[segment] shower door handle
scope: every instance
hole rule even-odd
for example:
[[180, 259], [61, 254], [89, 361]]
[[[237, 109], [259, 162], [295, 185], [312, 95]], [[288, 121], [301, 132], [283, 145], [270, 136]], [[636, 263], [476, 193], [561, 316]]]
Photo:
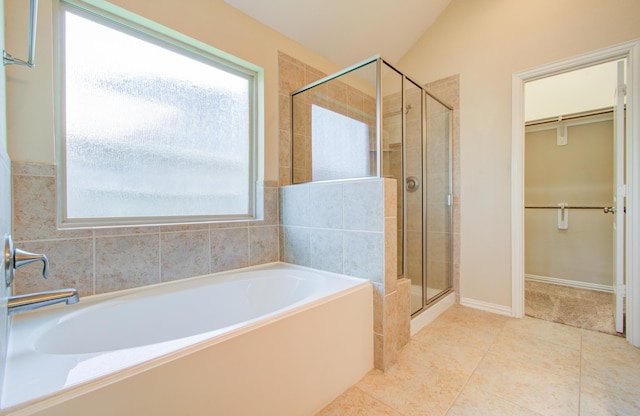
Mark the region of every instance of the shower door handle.
[[420, 186], [419, 182], [417, 178], [413, 176], [410, 176], [406, 178], [406, 189], [408, 192], [412, 192], [416, 191], [419, 187]]

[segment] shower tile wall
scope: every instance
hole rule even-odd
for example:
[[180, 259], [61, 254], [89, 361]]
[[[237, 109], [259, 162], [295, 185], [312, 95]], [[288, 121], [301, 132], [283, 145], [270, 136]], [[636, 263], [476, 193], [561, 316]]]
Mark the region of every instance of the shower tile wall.
[[[403, 188], [402, 171], [402, 148], [401, 143], [394, 143], [388, 145], [383, 151], [383, 172], [385, 177], [396, 179], [396, 186], [397, 196], [402, 195]], [[402, 200], [398, 198], [398, 203], [396, 208], [397, 212], [397, 248], [403, 247], [403, 241], [404, 237], [403, 230], [404, 225], [403, 204]], [[404, 251], [397, 249], [397, 272], [398, 276], [402, 276], [404, 272], [403, 269]], [[392, 125], [385, 120], [385, 126]], [[409, 278], [409, 273], [405, 277]]]
[[406, 279], [397, 280], [396, 251], [396, 182], [390, 179], [373, 178], [369, 179], [339, 181], [328, 183], [307, 183], [281, 187], [280, 198], [282, 231], [280, 240], [282, 261], [363, 278], [371, 280], [374, 288], [374, 363], [376, 368], [386, 370], [395, 363], [398, 351], [409, 341], [410, 327], [410, 303], [409, 298], [410, 282]]
[[[407, 192], [405, 201], [401, 199], [404, 192], [404, 184], [403, 176], [416, 176], [422, 183], [422, 145], [421, 91], [417, 89], [412, 89], [406, 91], [404, 109], [402, 107], [402, 97], [400, 93], [392, 94], [384, 97], [384, 105], [383, 124], [384, 128], [383, 169], [383, 176], [396, 179], [399, 202], [397, 206], [398, 226], [397, 230], [398, 240], [398, 274], [410, 279], [414, 286], [422, 286], [422, 189], [414, 193]], [[402, 146], [400, 142], [402, 138], [402, 114], [404, 110], [406, 119], [406, 135], [405, 150], [406, 164], [404, 174], [402, 163]], [[403, 205], [406, 204], [406, 220]], [[406, 268], [403, 269], [403, 260]], [[406, 236], [406, 246], [404, 240]]]
[[[312, 152], [311, 129], [311, 109], [313, 104], [369, 125], [369, 138], [371, 175], [375, 175], [376, 159], [376, 98], [372, 96], [339, 80], [334, 80], [314, 88], [312, 92], [298, 95], [295, 103], [294, 114], [296, 121], [294, 125], [296, 130], [291, 135], [291, 100], [290, 93], [325, 76], [325, 74], [281, 52], [279, 56], [279, 92], [280, 96], [279, 107], [280, 116], [279, 121], [280, 126], [279, 159], [280, 185], [288, 185], [292, 183], [300, 183], [312, 180], [312, 165], [311, 156]], [[294, 167], [293, 178], [291, 178], [291, 163]]]
[[403, 191], [402, 154], [402, 136], [401, 97], [399, 93], [385, 96], [383, 100], [383, 112], [382, 151], [382, 176], [396, 180], [397, 204], [396, 208], [397, 222], [397, 273], [399, 277], [403, 275], [404, 250], [402, 250], [404, 237], [404, 210], [403, 206], [404, 202], [401, 196]]
[[328, 183], [310, 183], [281, 187], [282, 227], [282, 261], [368, 279], [382, 286], [385, 282], [384, 267], [384, 256], [385, 244], [383, 202], [383, 181], [378, 179]]
[[[291, 149], [292, 144], [291, 139], [292, 136], [291, 131], [292, 126], [291, 119], [291, 98], [290, 93], [327, 75], [304, 63], [286, 54], [279, 52], [279, 137], [279, 186], [292, 184], [291, 171], [292, 158]], [[299, 174], [304, 177], [311, 174], [304, 169]], [[299, 163], [306, 168], [306, 161], [295, 161]], [[298, 142], [303, 144], [303, 139]]]
[[278, 190], [275, 182], [265, 181], [263, 189], [259, 191], [258, 198], [264, 198], [264, 220], [247, 222], [139, 227], [104, 228], [92, 230], [57, 230], [56, 225], [56, 187], [55, 166], [51, 165], [13, 162], [13, 238], [16, 246], [28, 251], [45, 253], [49, 257], [51, 267], [49, 279], [42, 279], [39, 267], [26, 267], [18, 270], [13, 293], [25, 293], [70, 287], [77, 288], [81, 296], [103, 293], [276, 261], [279, 259]]

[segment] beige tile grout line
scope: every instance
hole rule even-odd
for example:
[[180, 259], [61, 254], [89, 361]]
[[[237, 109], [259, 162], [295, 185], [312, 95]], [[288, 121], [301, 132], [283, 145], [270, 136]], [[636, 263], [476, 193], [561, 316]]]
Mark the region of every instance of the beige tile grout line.
[[158, 233], [158, 237], [157, 235], [158, 241], [158, 274], [157, 283], [162, 283], [162, 234], [159, 230]]
[[[473, 376], [483, 360], [484, 360], [487, 354], [495, 343], [497, 339], [500, 335], [504, 329], [508, 320], [505, 320], [500, 329], [494, 338], [494, 339], [483, 354], [482, 357], [475, 366], [469, 375], [465, 382], [456, 396], [447, 409], [445, 415], [449, 412], [458, 399], [459, 397], [466, 387], [469, 381]], [[504, 400], [501, 396], [496, 396], [499, 397]], [[494, 393], [489, 393], [492, 394]]]
[[582, 382], [583, 359], [583, 344], [585, 329], [581, 327], [580, 332], [580, 357], [579, 366], [578, 389], [578, 416], [581, 414], [581, 410]]
[[[486, 357], [490, 350], [504, 330], [509, 320], [506, 320], [494, 338], [494, 339], [484, 352], [481, 359], [477, 363], [454, 399], [447, 408], [445, 414], [449, 412], [458, 399], [460, 395], [467, 386], [469, 381], [473, 376], [481, 363]], [[579, 416], [581, 411], [580, 404], [582, 383], [583, 355], [583, 347], [584, 335], [587, 330], [580, 328], [580, 356], [578, 399], [578, 414]], [[359, 388], [356, 383], [352, 387], [357, 388], [359, 391], [375, 401], [382, 404], [400, 414], [405, 414], [393, 406], [378, 398]], [[513, 405], [530, 411], [538, 414], [538, 412], [514, 402], [506, 398], [489, 391], [487, 393]]]
[[[388, 408], [404, 416], [406, 414], [399, 410], [384, 401], [379, 399], [379, 398], [373, 396], [367, 392], [354, 385], [352, 387], [356, 388], [365, 395], [379, 403]], [[375, 369], [377, 371], [381, 371], [376, 369]]]
[[92, 280], [93, 286], [92, 291], [92, 295], [96, 294], [97, 283], [96, 266], [97, 257], [96, 250], [96, 245], [95, 230], [92, 230], [91, 232], [92, 238], [91, 236], [92, 244]]
[[[497, 339], [504, 329], [508, 321], [507, 319], [502, 325], [502, 326], [492, 342], [487, 348], [482, 357], [475, 366], [468, 377], [458, 393], [447, 408], [445, 414], [446, 415], [451, 409], [475, 372], [491, 348], [495, 343]], [[355, 385], [351, 386], [356, 388], [364, 394], [374, 400], [395, 411], [403, 415], [405, 414], [393, 406], [361, 389]], [[488, 393], [495, 396], [516, 406], [521, 407], [521, 406], [493, 393]]]
[[207, 246], [208, 254], [207, 252], [208, 258], [208, 273], [212, 273], [212, 255], [211, 234], [211, 226], [210, 223], [207, 227], [207, 240], [208, 242]]

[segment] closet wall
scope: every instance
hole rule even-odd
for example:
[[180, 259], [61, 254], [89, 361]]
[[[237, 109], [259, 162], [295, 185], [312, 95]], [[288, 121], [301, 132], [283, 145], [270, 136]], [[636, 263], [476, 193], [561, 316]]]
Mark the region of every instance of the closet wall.
[[[557, 123], [550, 125], [544, 130], [528, 129], [525, 138], [525, 208], [525, 257], [525, 274], [529, 277], [569, 280], [584, 286], [600, 289], [612, 288], [613, 264], [612, 246], [613, 242], [613, 215], [604, 213], [602, 209], [571, 209], [571, 207], [603, 207], [612, 205], [613, 183], [613, 121], [600, 119], [566, 127], [567, 145], [558, 145], [558, 134]], [[565, 211], [566, 229], [563, 229], [561, 211], [557, 209], [538, 209], [530, 207], [556, 207], [560, 202], [569, 205]]]

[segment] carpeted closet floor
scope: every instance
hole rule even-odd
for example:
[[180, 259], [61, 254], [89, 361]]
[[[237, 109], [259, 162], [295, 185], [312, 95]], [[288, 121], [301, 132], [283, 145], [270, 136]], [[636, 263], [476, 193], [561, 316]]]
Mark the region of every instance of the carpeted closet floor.
[[532, 317], [577, 327], [616, 335], [614, 319], [614, 295], [610, 293], [559, 285], [525, 280], [525, 314]]

